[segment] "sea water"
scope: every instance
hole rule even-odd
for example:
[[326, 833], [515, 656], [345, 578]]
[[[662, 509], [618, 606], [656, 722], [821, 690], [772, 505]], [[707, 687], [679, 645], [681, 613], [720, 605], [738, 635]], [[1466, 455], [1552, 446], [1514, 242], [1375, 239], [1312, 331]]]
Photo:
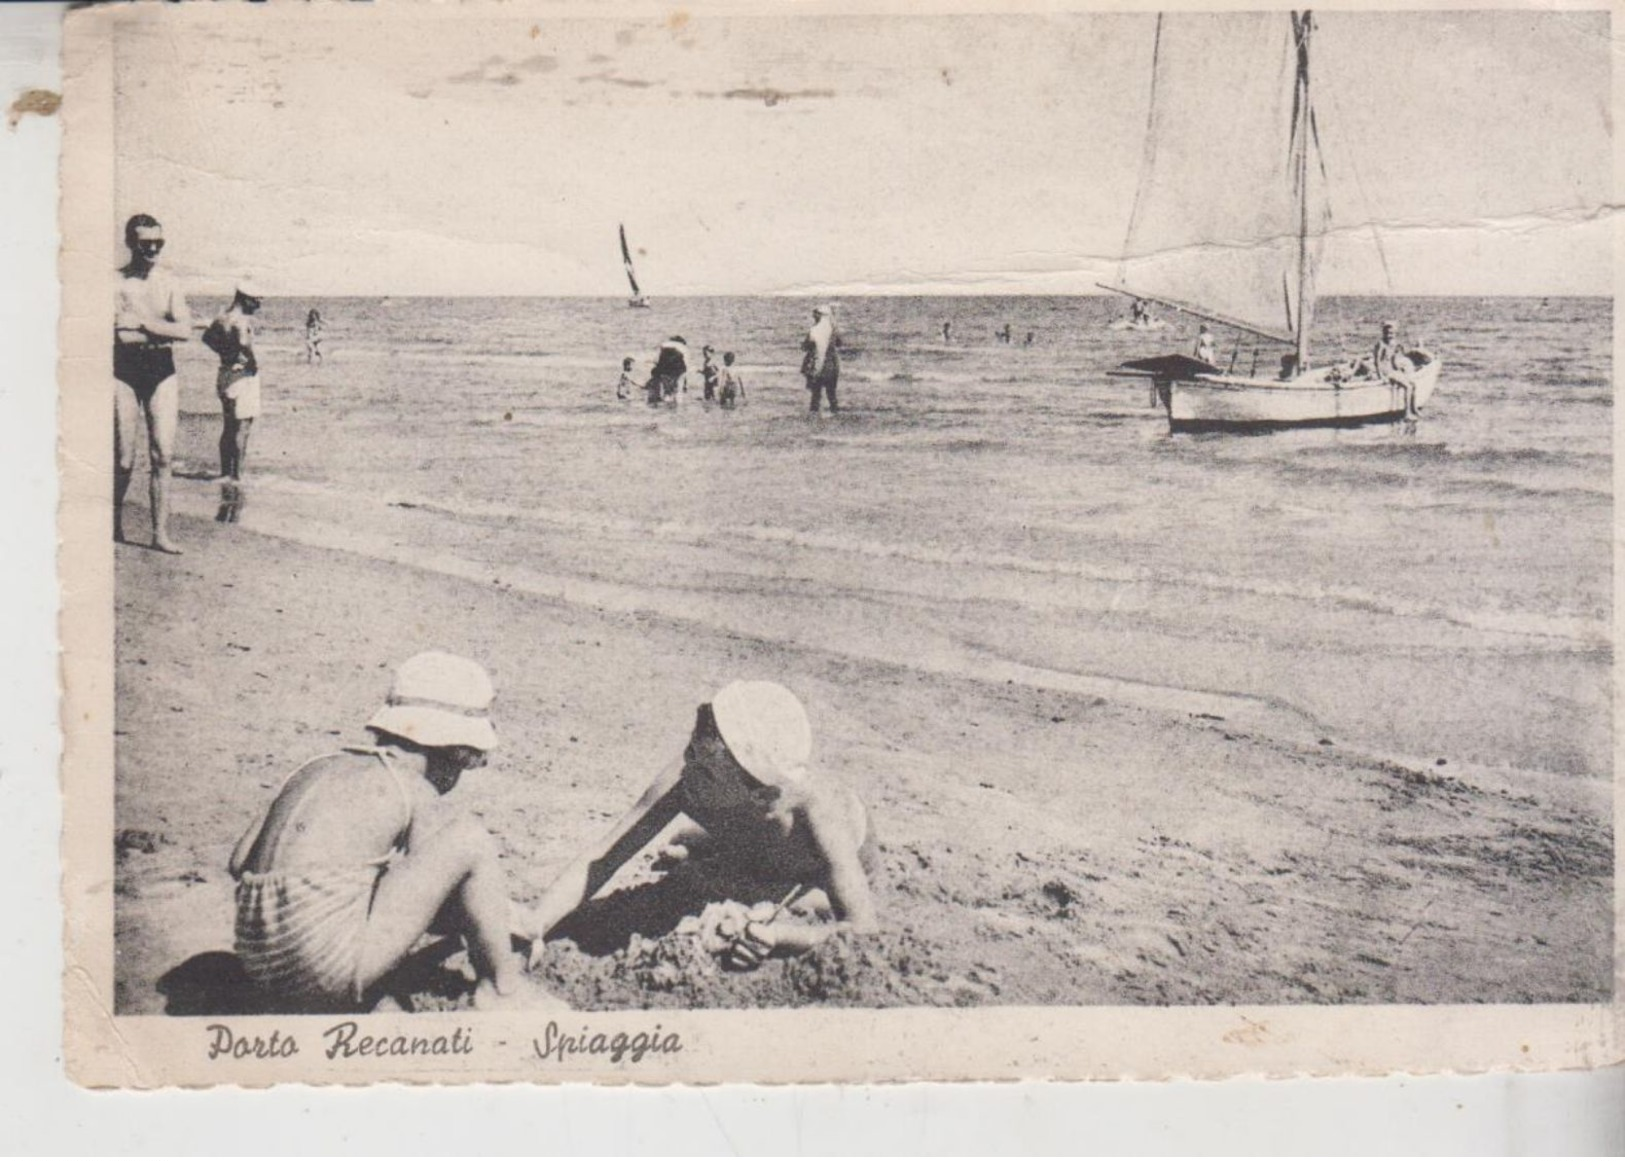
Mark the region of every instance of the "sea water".
[[[1419, 424], [1250, 436], [1170, 436], [1143, 383], [1107, 376], [1124, 359], [1192, 349], [1194, 323], [1152, 333], [1110, 330], [1125, 304], [1108, 297], [836, 298], [844, 347], [839, 416], [810, 417], [798, 370], [813, 299], [671, 298], [637, 311], [614, 299], [270, 299], [260, 319], [265, 412], [254, 429], [244, 526], [317, 520], [350, 527], [358, 551], [374, 533], [431, 559], [567, 585], [589, 602], [679, 616], [702, 626], [895, 666], [1099, 693], [1178, 713], [1258, 705], [1343, 745], [1595, 776], [1609, 772], [1612, 477], [1611, 301], [1600, 299], [1328, 299], [1316, 319], [1317, 361], [1367, 352], [1384, 317], [1443, 362], [1438, 390]], [[621, 358], [631, 356], [642, 379], [660, 342], [679, 334], [692, 351], [689, 393], [675, 410], [614, 398]], [[206, 351], [184, 354], [182, 465], [209, 466], [218, 428]], [[749, 403], [732, 412], [701, 405], [701, 345], [735, 353]], [[1220, 329], [1222, 357], [1263, 370], [1280, 355]], [[303, 362], [303, 320], [310, 306], [324, 313], [326, 362]]]

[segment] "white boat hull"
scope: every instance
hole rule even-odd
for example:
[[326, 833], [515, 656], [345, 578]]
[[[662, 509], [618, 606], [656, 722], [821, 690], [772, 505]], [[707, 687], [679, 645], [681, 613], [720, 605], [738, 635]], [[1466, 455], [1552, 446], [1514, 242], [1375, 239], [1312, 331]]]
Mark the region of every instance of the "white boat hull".
[[[1406, 387], [1396, 383], [1356, 379], [1333, 380], [1326, 369], [1317, 369], [1288, 381], [1205, 374], [1156, 382], [1159, 400], [1166, 406], [1171, 432], [1234, 431], [1261, 431], [1299, 427], [1341, 427], [1402, 420], [1406, 414]], [[1435, 390], [1441, 363], [1420, 351], [1410, 354], [1417, 368], [1412, 374], [1415, 410], [1424, 407]]]

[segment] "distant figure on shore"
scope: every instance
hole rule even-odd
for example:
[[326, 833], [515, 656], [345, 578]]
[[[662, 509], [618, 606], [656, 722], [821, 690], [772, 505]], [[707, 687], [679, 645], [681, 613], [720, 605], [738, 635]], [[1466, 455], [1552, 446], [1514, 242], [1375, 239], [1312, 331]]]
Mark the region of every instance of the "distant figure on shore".
[[294, 772], [238, 842], [228, 865], [236, 886], [236, 955], [272, 1007], [294, 1013], [367, 1010], [387, 989], [386, 979], [425, 933], [463, 935], [477, 976], [475, 1007], [512, 1005], [522, 988], [521, 963], [510, 949], [510, 904], [494, 838], [472, 816], [442, 803], [465, 771], [481, 767], [498, 740], [488, 714], [494, 691], [484, 669], [471, 660], [433, 651], [415, 656], [398, 667], [387, 703], [367, 723], [374, 742], [315, 759]]
[[941, 333], [942, 339], [945, 344], [951, 342], [951, 322], [945, 320], [941, 325]]
[[[809, 770], [812, 730], [799, 699], [780, 684], [764, 681], [735, 682], [698, 708], [696, 723], [683, 755], [664, 769], [612, 829], [566, 868], [545, 891], [526, 927], [544, 936], [594, 896], [623, 867], [681, 814], [695, 825], [678, 833], [661, 858], [722, 879], [749, 879], [758, 898], [737, 900], [766, 910], [758, 920], [742, 923], [727, 941], [723, 954], [730, 967], [754, 968], [770, 955], [803, 952], [840, 931], [871, 932], [879, 928], [869, 877], [876, 868], [878, 850], [865, 804], [854, 791]], [[831, 915], [834, 924], [779, 918], [785, 912], [807, 916]]]
[[673, 407], [677, 406], [679, 394], [686, 389], [687, 359], [686, 340], [680, 335], [674, 335], [658, 347], [648, 387], [648, 401], [651, 406], [665, 405]]
[[1009, 344], [1012, 342], [1013, 333], [1011, 324], [1007, 322], [1001, 329], [995, 331], [995, 336], [1000, 343]]
[[1033, 345], [1035, 340], [1035, 336], [1033, 331], [1029, 330], [1026, 333], [1023, 345], [1029, 347]]
[[724, 352], [719, 391], [719, 401], [722, 408], [729, 409], [744, 405], [747, 401], [744, 381], [741, 375], [734, 370], [735, 355], [733, 351]]
[[321, 364], [323, 358], [321, 347], [323, 337], [324, 323], [319, 310], [313, 308], [308, 311], [305, 327], [305, 351], [307, 363]]
[[113, 361], [115, 384], [115, 462], [113, 522], [114, 540], [125, 541], [121, 510], [133, 476], [135, 447], [141, 424], [145, 422], [148, 446], [152, 547], [164, 553], [180, 554], [168, 533], [174, 449], [178, 422], [178, 387], [172, 345], [191, 340], [191, 318], [184, 295], [169, 275], [157, 266], [165, 241], [160, 223], [148, 214], [136, 214], [127, 221], [124, 240], [131, 253], [128, 263], [120, 269], [117, 288]]
[[820, 306], [813, 309], [813, 324], [802, 343], [804, 354], [801, 368], [810, 396], [809, 413], [820, 414], [820, 395], [827, 396], [830, 414], [838, 413], [839, 346], [840, 339], [834, 325], [832, 306]]
[[1196, 358], [1201, 361], [1210, 365], [1217, 366], [1217, 350], [1215, 337], [1208, 325], [1204, 323], [1200, 326], [1194, 352]]
[[239, 281], [230, 307], [214, 319], [202, 335], [202, 340], [220, 359], [216, 387], [222, 410], [223, 427], [219, 445], [222, 478], [241, 481], [251, 427], [261, 407], [261, 387], [254, 345], [254, 316], [261, 307], [261, 296], [252, 286]]
[[1131, 308], [1131, 321], [1137, 325], [1147, 325], [1151, 320], [1149, 305], [1144, 299], [1135, 298]]
[[703, 383], [702, 401], [708, 405], [716, 401], [719, 372], [714, 356], [714, 347], [705, 344], [702, 348], [702, 364], [701, 371]]
[[634, 360], [631, 356], [623, 357], [620, 375], [616, 389], [616, 398], [621, 401], [629, 401], [634, 391], [640, 389], [642, 385], [638, 383], [633, 373]]

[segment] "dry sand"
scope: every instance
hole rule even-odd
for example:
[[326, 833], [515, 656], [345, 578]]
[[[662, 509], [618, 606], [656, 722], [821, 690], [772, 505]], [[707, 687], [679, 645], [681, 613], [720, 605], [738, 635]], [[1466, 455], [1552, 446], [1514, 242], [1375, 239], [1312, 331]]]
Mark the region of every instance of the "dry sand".
[[[675, 888], [641, 867], [610, 886], [622, 892], [600, 911], [614, 936], [552, 943], [539, 975], [574, 1007], [775, 1005], [1516, 1002], [1601, 1000], [1611, 987], [1609, 787], [1597, 780], [1463, 765], [1448, 754], [1382, 756], [1180, 709], [989, 682], [773, 644], [671, 618], [565, 603], [183, 515], [175, 527], [189, 554], [177, 560], [129, 545], [117, 548], [117, 1002], [121, 1013], [204, 1010], [185, 978], [231, 947], [232, 883], [224, 867], [232, 843], [283, 777], [304, 760], [352, 741], [388, 686], [392, 665], [421, 648], [441, 647], [482, 659], [497, 681], [504, 749], [454, 793], [499, 836], [517, 900], [531, 901], [576, 848], [608, 825], [684, 742], [695, 705], [731, 677], [770, 676], [790, 683], [810, 706], [821, 764], [856, 785], [870, 803], [881, 841], [883, 937], [830, 943], [809, 958], [727, 975], [672, 927]], [[420, 1005], [465, 1004], [461, 975], [433, 976]], [[183, 508], [197, 514], [211, 501], [204, 484], [182, 480]]]

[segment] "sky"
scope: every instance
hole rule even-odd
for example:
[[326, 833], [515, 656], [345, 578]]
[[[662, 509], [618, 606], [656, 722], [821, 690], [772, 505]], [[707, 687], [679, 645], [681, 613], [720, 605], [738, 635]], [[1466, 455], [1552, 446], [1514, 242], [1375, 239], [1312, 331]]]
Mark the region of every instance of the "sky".
[[[165, 223], [172, 268], [206, 285], [250, 274], [271, 294], [624, 295], [615, 228], [625, 222], [649, 294], [1082, 293], [1113, 277], [1122, 253], [1144, 152], [1156, 16], [1146, 13], [1060, 13], [989, 16], [731, 16], [539, 19], [398, 5], [133, 7], [115, 42], [118, 211], [152, 213]], [[1315, 104], [1331, 183], [1335, 229], [1319, 273], [1322, 293], [1611, 294], [1610, 35], [1606, 12], [1318, 13]], [[1225, 92], [1212, 92], [1211, 134], [1226, 138]]]

